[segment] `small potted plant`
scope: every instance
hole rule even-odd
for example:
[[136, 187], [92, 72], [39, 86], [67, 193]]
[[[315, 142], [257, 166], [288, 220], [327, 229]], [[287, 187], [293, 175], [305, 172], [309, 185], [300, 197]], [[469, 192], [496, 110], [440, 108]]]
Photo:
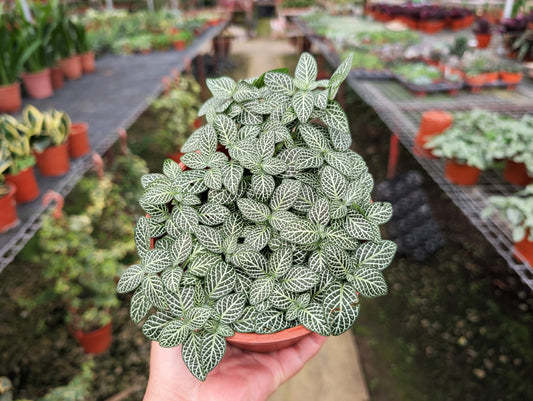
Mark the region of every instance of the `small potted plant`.
[[497, 61], [488, 53], [480, 50], [468, 53], [465, 54], [462, 60], [462, 69], [465, 75], [465, 83], [471, 87], [473, 92], [478, 92], [484, 85], [491, 84], [497, 81], [499, 76], [499, 66]]
[[522, 65], [515, 63], [501, 63], [500, 66], [500, 77], [501, 81], [507, 84], [507, 88], [511, 90], [515, 88], [521, 81], [523, 77]]
[[24, 108], [22, 115], [23, 117], [23, 123], [32, 131], [31, 143], [39, 170], [43, 176], [58, 176], [66, 174], [70, 168], [68, 148], [68, 139], [71, 127], [71, 122], [69, 116], [64, 112], [52, 109], [45, 113], [42, 113], [33, 106], [29, 105]]
[[0, 118], [0, 140], [7, 145], [12, 163], [6, 171], [6, 181], [12, 184], [16, 187], [15, 198], [18, 204], [32, 201], [39, 196], [39, 189], [34, 172], [34, 166], [36, 162], [30, 143], [32, 131], [27, 127], [19, 122], [13, 117], [9, 115], [2, 115]]
[[5, 173], [12, 163], [11, 156], [6, 143], [2, 141], [0, 144], [0, 233], [5, 232], [18, 224], [18, 219], [15, 196], [16, 190], [15, 186], [5, 181]]
[[454, 116], [454, 120], [452, 126], [442, 133], [434, 136], [425, 143], [424, 147], [431, 150], [432, 154], [437, 157], [441, 157], [446, 159], [445, 166], [445, 178], [450, 182], [459, 185], [472, 185], [476, 183], [482, 170], [485, 170], [492, 162], [489, 158], [486, 151], [488, 141], [484, 131], [479, 129], [475, 122], [478, 117], [477, 111], [474, 112], [458, 113]]
[[78, 21], [79, 22], [73, 22], [73, 26], [76, 32], [76, 51], [80, 56], [82, 68], [82, 71], [84, 74], [93, 73], [95, 69], [95, 54], [93, 50], [90, 42], [91, 36], [87, 34], [87, 32], [84, 24]]
[[484, 18], [480, 17], [475, 21], [475, 25], [473, 31], [476, 37], [477, 43], [477, 48], [487, 48], [490, 42], [491, 38], [490, 23]]
[[184, 50], [192, 38], [192, 34], [188, 31], [182, 30], [177, 33], [173, 34], [172, 33], [171, 39], [175, 50], [180, 51]]
[[81, 78], [83, 71], [81, 57], [77, 50], [79, 46], [78, 30], [75, 24], [71, 18], [67, 13], [65, 4], [57, 4], [58, 29], [61, 37], [60, 48], [61, 59], [59, 61], [59, 65], [65, 77], [69, 80], [75, 80]]
[[[141, 260], [124, 271], [118, 283], [118, 292], [134, 291], [130, 314], [136, 323], [143, 321], [143, 334], [167, 348], [183, 344], [182, 357], [192, 374], [203, 381], [225, 353], [227, 343], [250, 350], [269, 351], [291, 344], [313, 331], [325, 336], [338, 335], [348, 330], [356, 319], [362, 297], [383, 296], [387, 287], [381, 271], [391, 262], [396, 250], [395, 244], [381, 238], [379, 227], [392, 216], [390, 203], [371, 202], [373, 180], [362, 157], [350, 150], [351, 136], [347, 117], [334, 97], [350, 70], [352, 59], [346, 59], [328, 80], [317, 81], [317, 63], [309, 53], [302, 53], [293, 78], [284, 71], [270, 71], [257, 78], [237, 82], [227, 77], [207, 80], [207, 84], [213, 95], [201, 108], [199, 114], [206, 117], [207, 123], [192, 134], [182, 148], [184, 170], [172, 160], [165, 160], [162, 173], [149, 174], [141, 178], [145, 191], [139, 202], [148, 216], [139, 218], [135, 230], [135, 240]], [[154, 306], [156, 311], [145, 320]]]
[[511, 237], [514, 243], [514, 255], [517, 259], [528, 263], [531, 269], [533, 266], [533, 185], [526, 186], [526, 188], [512, 196], [492, 196], [488, 198], [488, 206], [482, 211], [482, 215], [485, 219], [497, 213], [497, 214], [511, 225]]

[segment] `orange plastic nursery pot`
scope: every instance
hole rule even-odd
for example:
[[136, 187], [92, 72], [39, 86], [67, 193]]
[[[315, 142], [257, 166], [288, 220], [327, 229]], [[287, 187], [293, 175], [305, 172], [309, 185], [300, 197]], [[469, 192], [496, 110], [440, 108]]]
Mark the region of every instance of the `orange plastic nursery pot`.
[[21, 99], [20, 82], [15, 82], [8, 85], [4, 85], [0, 86], [0, 113], [6, 113], [17, 112], [21, 107]]
[[511, 160], [506, 160], [503, 176], [505, 180], [515, 185], [525, 186], [533, 182], [533, 177], [529, 176], [528, 171], [524, 163], [518, 163]]
[[72, 158], [76, 158], [86, 155], [90, 150], [90, 145], [88, 135], [88, 124], [85, 122], [73, 122], [71, 125], [71, 129], [68, 142], [69, 156]]
[[514, 86], [520, 83], [523, 77], [523, 73], [519, 72], [518, 73], [514, 72], [509, 72], [501, 71], [500, 73], [500, 77], [503, 82], [509, 86]]
[[40, 192], [37, 181], [36, 180], [33, 166], [31, 166], [21, 171], [15, 175], [10, 174], [6, 174], [6, 181], [12, 184], [16, 187], [15, 199], [17, 203], [24, 203], [29, 202], [35, 200], [39, 196]]
[[499, 72], [488, 72], [483, 74], [485, 78], [485, 83], [493, 83], [497, 81], [499, 77]]
[[90, 332], [86, 332], [79, 330], [77, 330], [72, 333], [75, 338], [80, 344], [86, 353], [95, 354], [100, 354], [106, 351], [110, 347], [112, 340], [112, 321], [106, 325], [96, 330]]
[[489, 33], [487, 34], [476, 34], [477, 46], [477, 48], [487, 48], [490, 42], [491, 38], [491, 34]]
[[30, 97], [37, 99], [41, 99], [49, 97], [53, 95], [53, 89], [51, 77], [51, 72], [48, 68], [36, 73], [22, 73], [21, 77], [25, 87]]
[[528, 240], [530, 232], [528, 228], [524, 237], [521, 241], [514, 243], [514, 257], [518, 260], [525, 261], [529, 263], [533, 268], [533, 241]]
[[95, 70], [95, 56], [93, 51], [91, 51], [80, 55], [81, 59], [82, 71], [84, 74], [93, 73]]
[[51, 74], [52, 86], [54, 90], [61, 89], [64, 85], [63, 71], [59, 67], [55, 67], [51, 69]]
[[69, 80], [74, 80], [80, 78], [82, 75], [82, 64], [80, 55], [75, 55], [68, 58], [59, 61], [59, 65], [65, 77]]
[[6, 232], [17, 225], [19, 221], [16, 208], [16, 202], [15, 198], [16, 188], [13, 184], [7, 183], [9, 190], [8, 194], [4, 196], [0, 197], [0, 233]]
[[413, 150], [416, 155], [429, 158], [434, 158], [430, 150], [424, 148], [425, 143], [433, 136], [442, 133], [449, 127], [450, 127], [453, 121], [453, 117], [450, 113], [438, 110], [431, 110], [423, 113], [418, 132], [415, 137]]
[[57, 146], [53, 146], [46, 149], [42, 152], [34, 152], [39, 170], [43, 176], [60, 176], [65, 174], [69, 171], [70, 167], [68, 147], [68, 142]]
[[246, 333], [237, 333], [233, 336], [225, 338], [229, 345], [231, 345], [244, 350], [256, 352], [270, 352], [279, 350], [291, 346], [312, 332], [302, 325], [294, 327], [277, 332], [268, 334]]
[[452, 159], [446, 159], [445, 166], [445, 178], [450, 182], [454, 184], [461, 185], [474, 185], [477, 181], [481, 172], [481, 170], [475, 167], [460, 163]]
[[185, 49], [186, 47], [186, 42], [183, 40], [177, 40], [173, 42], [174, 49], [177, 51], [181, 51]]

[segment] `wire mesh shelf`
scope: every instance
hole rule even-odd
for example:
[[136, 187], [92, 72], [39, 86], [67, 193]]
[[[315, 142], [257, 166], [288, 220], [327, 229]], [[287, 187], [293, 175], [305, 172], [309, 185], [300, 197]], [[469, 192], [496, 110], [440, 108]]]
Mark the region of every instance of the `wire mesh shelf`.
[[[85, 121], [89, 123], [91, 149], [102, 156], [118, 139], [118, 129], [130, 127], [162, 91], [161, 78], [170, 74], [172, 70], [184, 71], [187, 60], [192, 60], [201, 50], [204, 45], [209, 42], [225, 28], [228, 22], [224, 22], [205, 31], [184, 51], [155, 53], [148, 55], [134, 55], [124, 56], [108, 55], [96, 61], [96, 73], [84, 76], [78, 81], [69, 83], [51, 98], [31, 101], [40, 111], [53, 107], [67, 112], [73, 121]], [[72, 160], [70, 171], [64, 176], [43, 178], [36, 170], [36, 174], [41, 194], [39, 198], [29, 203], [16, 206], [20, 222], [16, 227], [0, 235], [0, 272], [10, 263], [41, 226], [43, 214], [54, 205], [45, 206], [41, 204], [42, 196], [50, 189], [65, 197], [83, 176], [93, 165], [91, 156], [87, 155], [78, 159]]]
[[[430, 110], [465, 111], [475, 107], [506, 114], [514, 117], [533, 112], [533, 85], [527, 81], [521, 82], [515, 90], [488, 89], [479, 93], [471, 93], [467, 91], [460, 91], [455, 97], [444, 94], [429, 95], [422, 98], [416, 96], [396, 82], [389, 80], [380, 81], [359, 79], [349, 76], [347, 83], [379, 116], [392, 132], [468, 219], [485, 237], [524, 283], [533, 291], [533, 267], [526, 262], [519, 261], [514, 249], [510, 226], [499, 217], [483, 218], [482, 211], [488, 204], [488, 197], [496, 195], [510, 196], [521, 188], [504, 182], [499, 172], [493, 170], [483, 171], [476, 186], [460, 186], [449, 183], [444, 176], [444, 162], [441, 160], [425, 158], [414, 153], [413, 148], [414, 140], [423, 111]], [[301, 20], [294, 20], [296, 24], [308, 38], [317, 50], [334, 69], [340, 64], [339, 57], [331, 46], [312, 32], [308, 28]]]

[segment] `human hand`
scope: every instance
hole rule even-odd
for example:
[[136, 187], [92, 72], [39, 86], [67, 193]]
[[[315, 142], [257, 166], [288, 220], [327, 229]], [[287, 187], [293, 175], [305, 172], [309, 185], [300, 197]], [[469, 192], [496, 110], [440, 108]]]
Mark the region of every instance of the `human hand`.
[[164, 348], [154, 341], [151, 346], [150, 375], [144, 401], [264, 401], [284, 382], [296, 374], [320, 349], [327, 338], [312, 332], [294, 345], [281, 350], [268, 353], [250, 352], [241, 350], [228, 344], [225, 355], [217, 367], [209, 374], [204, 382], [198, 380], [189, 371], [181, 358], [181, 346], [173, 348]]

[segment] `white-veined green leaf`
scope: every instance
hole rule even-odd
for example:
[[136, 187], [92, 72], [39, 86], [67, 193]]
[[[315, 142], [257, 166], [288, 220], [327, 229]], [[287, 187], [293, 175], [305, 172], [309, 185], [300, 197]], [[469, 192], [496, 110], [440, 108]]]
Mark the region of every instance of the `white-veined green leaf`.
[[365, 212], [365, 217], [373, 222], [377, 224], [383, 224], [389, 221], [392, 216], [392, 205], [388, 202], [373, 202]]
[[346, 193], [348, 182], [346, 178], [342, 174], [332, 167], [326, 165], [322, 170], [320, 177], [321, 186], [325, 193], [330, 199], [334, 200], [338, 200], [343, 199]]
[[117, 285], [117, 293], [125, 293], [130, 292], [136, 289], [142, 282], [145, 276], [145, 272], [141, 265], [135, 264], [128, 267], [122, 274]]
[[257, 312], [253, 306], [246, 306], [241, 316], [236, 321], [231, 324], [232, 328], [237, 332], [243, 333], [247, 333], [254, 332], [255, 328], [255, 323]]
[[165, 204], [171, 201], [174, 196], [174, 190], [172, 184], [168, 178], [167, 178], [154, 181], [147, 187], [142, 197], [141, 196], [141, 201], [148, 204], [152, 204], [156, 205], [161, 204]]
[[169, 159], [165, 159], [163, 166], [163, 171], [164, 175], [168, 177], [171, 181], [175, 181], [182, 172], [182, 168], [173, 160]]
[[205, 289], [208, 297], [212, 299], [217, 299], [231, 292], [235, 286], [236, 280], [236, 274], [234, 268], [226, 262], [220, 262], [209, 269], [205, 277]]
[[307, 123], [313, 110], [314, 106], [314, 99], [313, 92], [309, 91], [305, 91], [299, 90], [294, 95], [292, 99], [292, 105], [298, 119], [301, 123]]
[[169, 313], [165, 311], [161, 311], [154, 314], [150, 315], [144, 323], [142, 327], [142, 331], [145, 336], [149, 339], [154, 341], [158, 341], [161, 333], [164, 328], [169, 322], [173, 320], [173, 316]]
[[180, 160], [188, 167], [192, 169], [205, 169], [208, 165], [208, 157], [207, 155], [194, 152], [183, 154]]
[[315, 332], [323, 336], [329, 336], [331, 333], [327, 320], [326, 320], [324, 308], [321, 304], [315, 302], [311, 302], [307, 307], [303, 309], [299, 309], [297, 315], [300, 323], [310, 330]]
[[304, 245], [305, 244], [311, 244], [318, 241], [320, 237], [316, 226], [309, 221], [300, 219], [295, 221], [289, 222], [282, 230], [282, 237], [288, 241], [292, 242], [292, 243]]
[[224, 206], [219, 204], [213, 203], [206, 203], [200, 207], [198, 211], [198, 216], [201, 223], [209, 226], [213, 226], [221, 224], [225, 221], [230, 214], [229, 210]]
[[167, 306], [165, 298], [165, 293], [163, 284], [160, 276], [156, 274], [150, 274], [143, 280], [141, 288], [146, 298], [151, 304], [156, 306], [160, 310], [164, 310]]
[[169, 249], [173, 264], [175, 266], [184, 262], [189, 256], [191, 252], [193, 243], [191, 235], [188, 233], [181, 233], [172, 244]]
[[259, 313], [257, 315], [255, 323], [255, 332], [259, 334], [272, 333], [280, 331], [287, 327], [287, 323], [284, 318], [284, 314], [283, 311], [271, 310], [266, 310]]
[[233, 94], [233, 98], [236, 102], [241, 103], [245, 101], [257, 99], [260, 97], [260, 93], [258, 89], [254, 86], [244, 81], [239, 81], [236, 86]]
[[152, 305], [146, 298], [143, 291], [139, 289], [134, 294], [131, 299], [130, 310], [130, 316], [133, 321], [137, 324], [141, 322], [148, 313], [152, 306]]
[[293, 250], [289, 247], [283, 247], [273, 252], [268, 261], [268, 273], [277, 278], [281, 278], [291, 269], [293, 260]]
[[251, 189], [253, 196], [262, 202], [267, 202], [270, 198], [275, 188], [275, 183], [274, 179], [271, 175], [265, 174], [252, 174]]
[[331, 166], [347, 177], [352, 173], [352, 166], [351, 159], [344, 152], [330, 151], [324, 155], [325, 162]]
[[218, 190], [222, 188], [222, 176], [221, 169], [217, 167], [215, 167], [206, 170], [204, 178], [204, 182], [207, 187], [211, 189]]
[[194, 286], [189, 286], [183, 285], [176, 291], [167, 291], [166, 294], [169, 310], [172, 314], [179, 317], [183, 317], [186, 311], [194, 306]]
[[295, 70], [295, 79], [300, 81], [304, 83], [308, 87], [311, 83], [315, 82], [318, 73], [318, 69], [316, 61], [313, 56], [306, 52], [303, 52], [300, 57]]
[[266, 72], [264, 81], [266, 86], [273, 92], [288, 95], [292, 95], [295, 89], [294, 85], [293, 80], [289, 75], [283, 73], [275, 72]]
[[332, 335], [339, 335], [347, 331], [354, 323], [358, 315], [359, 308], [357, 292], [352, 283], [334, 283], [326, 289], [326, 294], [323, 303], [326, 315], [326, 319], [330, 326]]
[[176, 205], [172, 211], [171, 218], [175, 225], [183, 231], [191, 233], [195, 231], [198, 226], [199, 219], [196, 211], [193, 207], [182, 205]]
[[269, 207], [263, 203], [247, 198], [242, 198], [237, 200], [237, 204], [242, 214], [245, 218], [254, 222], [262, 222], [266, 221], [269, 217], [271, 213]]
[[302, 265], [294, 266], [286, 273], [281, 281], [284, 289], [294, 292], [298, 293], [306, 291], [312, 288], [319, 282], [319, 278], [318, 274], [306, 266]]
[[349, 250], [355, 250], [359, 246], [359, 242], [354, 237], [350, 236], [346, 230], [342, 227], [336, 228], [330, 226], [326, 230], [326, 238], [329, 243], [342, 249]]
[[190, 329], [197, 330], [201, 329], [207, 321], [213, 312], [212, 308], [205, 306], [198, 307], [193, 307], [188, 309], [184, 311], [184, 322]]
[[335, 101], [330, 101], [327, 106], [322, 117], [322, 119], [327, 126], [340, 132], [346, 134], [350, 133], [349, 125], [347, 117], [341, 106]]
[[232, 213], [224, 222], [222, 228], [222, 234], [226, 236], [226, 237], [231, 236], [240, 236], [244, 227], [244, 223], [240, 213]]
[[134, 233], [134, 239], [138, 254], [142, 258], [147, 253], [150, 248], [150, 238], [149, 233], [150, 235], [149, 226], [146, 217], [142, 217], [137, 221]]
[[343, 152], [349, 149], [352, 143], [352, 138], [350, 133], [345, 133], [337, 130], [333, 128], [329, 127], [329, 134], [331, 142], [336, 150]]
[[311, 186], [306, 184], [302, 184], [301, 187], [299, 196], [293, 206], [294, 209], [301, 212], [308, 212], [312, 206], [318, 199], [316, 193]]
[[267, 276], [262, 276], [264, 277], [257, 278], [252, 284], [250, 288], [249, 298], [250, 304], [255, 305], [267, 299], [270, 295], [274, 287], [275, 282], [273, 277]]
[[387, 286], [384, 278], [381, 272], [373, 268], [365, 267], [355, 271], [353, 274], [354, 276], [354, 285], [358, 292], [362, 295], [366, 297], [375, 297], [385, 295], [387, 292]]
[[231, 97], [235, 88], [236, 84], [234, 80], [228, 77], [222, 77], [218, 78], [210, 78], [206, 79], [207, 86], [215, 98], [219, 98], [224, 99]]
[[208, 270], [212, 267], [219, 263], [221, 260], [220, 256], [212, 253], [203, 253], [192, 258], [187, 267], [188, 271], [196, 276], [203, 277], [206, 275]]
[[236, 253], [235, 257], [235, 261], [238, 266], [249, 276], [253, 278], [257, 278], [262, 277], [266, 275], [267, 269], [267, 262], [265, 256], [258, 252], [254, 251], [244, 250]]
[[278, 158], [272, 157], [264, 159], [261, 163], [261, 167], [263, 171], [267, 174], [272, 175], [279, 175], [286, 171], [288, 166], [284, 161]]
[[293, 206], [297, 199], [299, 195], [301, 186], [300, 182], [293, 180], [284, 180], [275, 190], [272, 196], [270, 203], [270, 207], [273, 211], [284, 210], [288, 210]]
[[263, 249], [267, 244], [270, 239], [271, 235], [271, 228], [267, 225], [256, 225], [246, 233], [244, 244], [248, 245], [255, 250], [259, 251]]
[[357, 267], [360, 268], [367, 267], [382, 270], [389, 266], [393, 259], [397, 249], [397, 245], [391, 241], [385, 240], [379, 243], [366, 242], [360, 245], [356, 250], [353, 256], [353, 260]]
[[255, 155], [256, 150], [255, 143], [250, 139], [243, 139], [239, 140], [229, 147], [229, 154], [232, 159], [240, 161], [244, 157], [249, 157]]
[[244, 171], [243, 167], [235, 162], [231, 161], [223, 165], [221, 169], [222, 177], [222, 183], [231, 194], [236, 194], [238, 190], [240, 181], [241, 181]]
[[329, 223], [330, 219], [330, 208], [329, 203], [326, 198], [321, 198], [316, 201], [309, 211], [308, 217], [311, 222], [325, 226]]
[[321, 151], [322, 152], [331, 150], [327, 139], [321, 131], [317, 127], [310, 124], [301, 124], [298, 129], [298, 131], [307, 145], [312, 149]]
[[182, 358], [185, 364], [191, 373], [199, 380], [204, 381], [206, 378], [208, 372], [204, 369], [202, 361], [202, 349], [203, 335], [193, 331], [190, 334], [183, 343], [182, 352]]
[[257, 152], [262, 159], [269, 158], [273, 157], [275, 150], [275, 140], [274, 142], [275, 137], [273, 132], [268, 131], [262, 133], [257, 142]]
[[222, 243], [223, 245], [223, 239], [219, 232], [215, 229], [211, 227], [199, 225], [195, 231], [196, 236], [198, 240], [205, 248], [214, 253], [218, 254], [223, 252]]
[[246, 298], [244, 294], [240, 293], [235, 293], [227, 295], [221, 298], [215, 303], [214, 307], [220, 316], [219, 322], [226, 324], [230, 324], [236, 321], [240, 318], [243, 313], [245, 306], [246, 302]]
[[151, 173], [149, 174], [144, 174], [141, 178], [141, 184], [144, 189], [145, 189], [153, 182], [157, 180], [165, 180], [169, 177], [167, 177], [163, 174], [159, 173]]
[[350, 257], [347, 252], [333, 245], [329, 245], [324, 246], [323, 251], [327, 263], [327, 267], [334, 276], [343, 280], [352, 267], [352, 262]]
[[150, 249], [147, 253], [143, 259], [142, 264], [146, 273], [158, 273], [167, 268], [172, 266], [172, 260], [170, 252], [166, 250], [160, 249]]
[[295, 168], [298, 170], [306, 170], [312, 168], [317, 168], [321, 167], [324, 161], [321, 151], [314, 149], [299, 147], [298, 150], [298, 155], [297, 159], [295, 163]]
[[289, 223], [300, 220], [296, 215], [288, 211], [281, 210], [279, 211], [274, 211], [271, 217], [270, 222], [272, 227], [279, 231], [285, 229]]
[[316, 250], [309, 256], [308, 263], [309, 268], [317, 273], [320, 272], [326, 268], [327, 264], [326, 256], [322, 250]]
[[205, 372], [209, 372], [215, 368], [221, 360], [226, 350], [226, 341], [225, 337], [216, 333], [207, 333], [203, 336], [202, 343], [201, 351], [202, 363], [202, 368]]
[[346, 217], [345, 225], [346, 231], [353, 237], [360, 240], [370, 240], [375, 242], [380, 240], [380, 234], [379, 227], [374, 223], [369, 221], [363, 216], [359, 214], [354, 215]]
[[313, 91], [314, 103], [314, 107], [315, 107], [321, 110], [325, 109], [327, 107], [328, 99], [328, 94], [329, 90], [320, 90], [318, 91]]

